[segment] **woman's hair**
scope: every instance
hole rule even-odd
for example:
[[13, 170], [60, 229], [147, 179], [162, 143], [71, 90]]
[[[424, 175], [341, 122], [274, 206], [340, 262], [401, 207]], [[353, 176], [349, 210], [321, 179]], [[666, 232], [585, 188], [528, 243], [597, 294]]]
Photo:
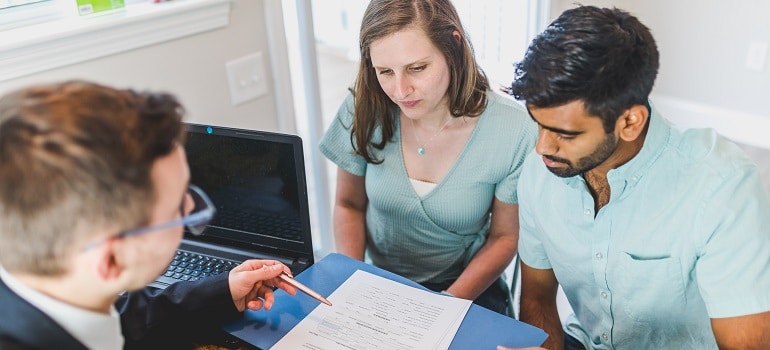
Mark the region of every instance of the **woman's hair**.
[[[486, 106], [486, 92], [490, 85], [484, 73], [475, 60], [472, 46], [457, 13], [450, 0], [372, 0], [364, 13], [360, 31], [360, 64], [355, 84], [352, 90], [354, 97], [353, 124], [351, 130], [351, 143], [358, 154], [362, 156], [370, 163], [380, 163], [382, 159], [375, 159], [371, 152], [373, 147], [381, 150], [393, 137], [398, 106], [384, 93], [379, 83], [371, 61], [370, 48], [373, 42], [410, 27], [418, 28], [424, 31], [432, 43], [443, 54], [449, 68], [450, 81], [447, 93], [449, 104], [448, 108], [453, 117], [467, 116], [472, 117], [480, 116]], [[376, 127], [381, 127], [381, 138], [375, 141], [374, 136]], [[453, 33], [459, 33], [459, 37]]]
[[0, 218], [0, 263], [10, 271], [20, 271], [40, 275], [57, 275], [66, 272], [68, 255], [73, 253], [74, 243], [89, 239], [97, 230], [134, 228], [147, 223], [156, 194], [150, 171], [155, 161], [173, 151], [184, 140], [183, 110], [174, 96], [163, 93], [138, 93], [131, 90], [121, 90], [83, 81], [71, 81], [58, 84], [31, 86], [0, 98]]
[[649, 29], [629, 13], [618, 9], [601, 8], [590, 6], [581, 6], [564, 12], [539, 35], [531, 43], [523, 60], [516, 65], [516, 78], [508, 92], [518, 99], [525, 100], [527, 105], [541, 108], [558, 106], [577, 100], [582, 101], [588, 112], [601, 118], [606, 132], [610, 132], [623, 111], [634, 105], [646, 105], [659, 68], [659, 55], [655, 41]]

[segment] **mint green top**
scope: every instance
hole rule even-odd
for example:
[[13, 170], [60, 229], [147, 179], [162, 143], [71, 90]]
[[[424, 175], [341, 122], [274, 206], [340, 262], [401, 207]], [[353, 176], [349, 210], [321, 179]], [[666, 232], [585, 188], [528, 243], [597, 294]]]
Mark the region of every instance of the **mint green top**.
[[606, 174], [612, 191], [609, 203], [595, 213], [593, 199], [582, 176], [560, 178], [549, 172], [538, 155], [533, 153], [526, 161], [519, 186], [521, 202], [519, 252], [523, 263], [538, 269], [552, 269], [564, 291], [575, 313], [566, 320], [566, 331], [581, 341], [587, 349], [717, 349], [709, 319], [746, 315], [770, 310], [770, 202], [763, 189], [757, 168], [737, 146], [709, 129], [675, 130], [653, 108], [649, 128], [642, 149], [634, 158]]
[[[488, 103], [464, 149], [443, 179], [431, 192], [420, 198], [409, 182], [402, 154], [399, 118], [396, 118], [394, 137], [382, 150], [373, 149], [376, 158], [384, 161], [380, 164], [367, 164], [361, 156], [355, 154], [351, 145], [350, 127], [352, 123], [353, 97], [349, 96], [344, 102], [320, 143], [320, 149], [330, 160], [349, 173], [364, 176], [368, 203], [366, 214], [366, 247], [373, 264], [416, 281], [440, 283], [454, 281], [482, 245], [488, 235], [491, 207], [494, 197], [505, 203], [518, 203], [516, 189], [521, 167], [527, 154], [533, 149], [538, 131], [523, 106], [513, 100], [490, 91], [488, 95]], [[376, 137], [381, 137], [378, 128]]]

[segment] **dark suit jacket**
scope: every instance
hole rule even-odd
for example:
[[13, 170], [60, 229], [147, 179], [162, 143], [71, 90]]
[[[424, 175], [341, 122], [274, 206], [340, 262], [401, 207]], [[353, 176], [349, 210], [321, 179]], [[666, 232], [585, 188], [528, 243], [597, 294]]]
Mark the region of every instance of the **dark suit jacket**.
[[[148, 288], [144, 290], [125, 294], [117, 301], [115, 305], [121, 316], [122, 331], [125, 338], [125, 349], [191, 349], [194, 343], [205, 343], [221, 334], [219, 328], [222, 323], [236, 319], [240, 314], [234, 306], [230, 293], [226, 273], [193, 282], [179, 282], [163, 290]], [[13, 349], [59, 349], [66, 350], [86, 349], [84, 345], [74, 338], [49, 317], [13, 292], [0, 280], [0, 350]]]

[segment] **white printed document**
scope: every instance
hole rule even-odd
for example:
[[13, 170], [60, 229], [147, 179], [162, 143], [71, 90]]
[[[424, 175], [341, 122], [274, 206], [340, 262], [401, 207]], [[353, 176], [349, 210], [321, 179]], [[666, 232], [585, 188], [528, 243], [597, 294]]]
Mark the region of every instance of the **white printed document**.
[[270, 350], [330, 350], [335, 349], [372, 350], [401, 349], [405, 350], [448, 349], [456, 333], [470, 306], [471, 301], [434, 293], [405, 285], [358, 269], [335, 291], [328, 298], [334, 306], [319, 305], [306, 317], [274, 345]]

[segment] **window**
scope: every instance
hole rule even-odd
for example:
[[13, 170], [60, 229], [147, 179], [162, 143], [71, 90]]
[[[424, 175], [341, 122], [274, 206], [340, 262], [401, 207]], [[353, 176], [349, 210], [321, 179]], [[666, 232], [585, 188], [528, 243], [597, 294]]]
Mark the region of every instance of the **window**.
[[43, 22], [57, 19], [61, 17], [61, 12], [54, 0], [0, 0], [0, 31], [5, 31], [14, 28], [31, 25]]
[[[514, 71], [513, 64], [522, 57], [532, 37], [544, 27], [545, 22], [544, 18], [548, 11], [547, 2], [535, 0], [455, 0], [453, 1], [474, 48], [477, 59], [489, 78], [493, 89], [509, 85], [513, 78]], [[317, 0], [312, 2], [313, 20], [319, 73], [320, 91], [323, 110], [324, 125], [328, 125], [345, 93], [345, 89], [353, 80], [358, 60], [358, 33], [362, 16], [367, 5], [367, 1], [353, 0]]]
[[509, 85], [513, 77], [513, 63], [524, 55], [528, 42], [528, 0], [501, 0], [489, 1], [467, 0], [454, 0], [454, 4], [472, 43], [477, 59], [490, 80], [491, 87], [495, 90], [498, 85]]
[[50, 0], [14, 0], [16, 1], [8, 0], [0, 0], [0, 10], [4, 9], [8, 9], [14, 7], [21, 7], [24, 5], [29, 5], [35, 3], [43, 2], [48, 1], [52, 1]]
[[142, 47], [226, 26], [229, 20], [230, 0], [180, 0], [155, 3], [148, 0], [126, 0], [126, 8], [117, 11], [85, 16], [77, 15], [75, 0], [47, 0], [0, 9], [0, 82], [39, 72]]
[[[0, 31], [46, 22], [78, 16], [78, 8], [75, 0], [0, 0]], [[154, 0], [122, 0], [126, 7], [145, 2], [149, 2]]]

